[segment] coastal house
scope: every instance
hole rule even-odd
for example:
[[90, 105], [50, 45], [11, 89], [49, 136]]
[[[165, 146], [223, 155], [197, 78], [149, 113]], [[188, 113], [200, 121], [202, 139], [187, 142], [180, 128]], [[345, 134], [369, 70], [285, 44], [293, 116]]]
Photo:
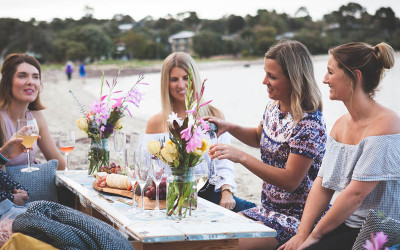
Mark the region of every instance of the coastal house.
[[177, 51], [184, 52], [191, 54], [192, 52], [192, 39], [195, 34], [195, 32], [189, 31], [182, 31], [180, 32], [170, 36], [168, 40], [171, 45], [172, 52], [179, 52]]

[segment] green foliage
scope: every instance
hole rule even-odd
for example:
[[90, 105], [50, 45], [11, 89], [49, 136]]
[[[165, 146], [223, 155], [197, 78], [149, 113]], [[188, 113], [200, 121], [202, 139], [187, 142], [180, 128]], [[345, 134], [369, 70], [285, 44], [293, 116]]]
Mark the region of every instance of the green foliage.
[[[168, 41], [170, 36], [184, 30], [195, 31], [196, 35], [194, 39], [193, 49], [199, 57], [209, 57], [215, 55], [227, 53], [235, 55], [239, 53], [248, 56], [261, 56], [278, 37], [286, 37], [290, 39], [297, 39], [305, 44], [312, 53], [326, 53], [330, 47], [350, 41], [362, 41], [374, 44], [384, 41], [390, 44], [395, 49], [400, 49], [400, 21], [393, 9], [389, 7], [382, 7], [374, 13], [368, 13], [361, 4], [351, 2], [341, 6], [336, 10], [325, 14], [322, 20], [314, 21], [310, 17], [306, 8], [300, 7], [294, 16], [283, 13], [278, 13], [274, 10], [259, 9], [255, 15], [238, 16], [230, 15], [214, 20], [205, 20], [198, 17], [196, 12], [182, 12], [175, 17], [171, 15], [154, 20], [150, 15], [136, 22], [130, 15], [116, 14], [109, 20], [101, 20], [95, 19], [89, 14], [78, 20], [70, 18], [65, 19], [55, 18], [51, 22], [31, 20], [26, 22], [10, 18], [0, 18], [0, 60], [10, 53], [17, 52], [23, 52], [33, 54], [42, 62], [53, 62], [64, 63], [67, 59], [96, 61], [128, 55], [131, 59], [148, 59], [163, 58], [171, 52], [171, 47]], [[126, 32], [119, 29], [119, 24], [130, 24], [134, 27]], [[229, 40], [222, 40], [222, 36], [230, 34]], [[115, 48], [124, 46], [126, 50], [121, 52]]]
[[193, 50], [201, 57], [205, 57], [207, 58], [214, 55], [223, 54], [224, 52], [223, 42], [220, 35], [217, 33], [209, 31], [202, 31], [194, 36], [193, 39]]

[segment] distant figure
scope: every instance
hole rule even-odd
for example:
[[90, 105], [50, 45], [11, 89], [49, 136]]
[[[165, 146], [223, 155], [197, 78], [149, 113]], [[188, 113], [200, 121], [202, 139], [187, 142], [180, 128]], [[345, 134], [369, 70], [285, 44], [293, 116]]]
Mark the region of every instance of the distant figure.
[[86, 72], [84, 63], [81, 63], [79, 68], [79, 72], [81, 79], [82, 77], [82, 82], [85, 83], [85, 80]]
[[68, 80], [71, 80], [71, 78], [73, 70], [73, 66], [72, 62], [68, 61], [66, 65], [66, 67], [65, 71], [67, 75]]

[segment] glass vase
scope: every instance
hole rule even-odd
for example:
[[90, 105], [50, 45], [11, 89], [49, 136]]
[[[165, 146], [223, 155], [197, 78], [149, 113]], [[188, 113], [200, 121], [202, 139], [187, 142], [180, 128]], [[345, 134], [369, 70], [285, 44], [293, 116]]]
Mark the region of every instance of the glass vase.
[[89, 151], [88, 156], [89, 163], [88, 174], [91, 175], [97, 172], [103, 167], [109, 168], [109, 155], [108, 138], [106, 139], [97, 140], [93, 138], [91, 138], [91, 142]]
[[193, 167], [190, 167], [184, 171], [178, 167], [179, 168], [171, 168], [172, 173], [167, 179], [166, 216], [169, 219], [175, 219], [179, 220], [188, 217], [195, 216], [195, 211], [197, 207], [197, 199], [196, 180], [194, 174]]

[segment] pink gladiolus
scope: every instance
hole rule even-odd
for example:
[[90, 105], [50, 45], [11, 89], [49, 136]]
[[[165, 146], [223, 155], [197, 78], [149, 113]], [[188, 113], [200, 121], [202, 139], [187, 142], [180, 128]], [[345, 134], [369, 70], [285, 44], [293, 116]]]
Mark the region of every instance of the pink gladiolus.
[[191, 131], [192, 125], [189, 125], [188, 128], [185, 129], [181, 131], [182, 138], [186, 140], [187, 141], [189, 141], [191, 137]]
[[108, 95], [105, 95], [101, 97], [101, 102], [105, 99]]
[[186, 147], [187, 154], [188, 153], [192, 152], [197, 148], [202, 146], [201, 138], [204, 137], [204, 133], [202, 129], [200, 127], [196, 127], [191, 138], [190, 138]]
[[200, 105], [199, 107], [202, 107], [212, 102], [212, 100], [210, 100]]
[[[366, 242], [363, 246], [365, 249], [370, 250], [381, 250], [384, 245], [387, 241], [387, 235], [382, 232], [379, 232], [375, 234], [375, 237], [371, 232], [371, 242], [370, 240], [366, 240]], [[389, 248], [385, 248], [385, 250], [387, 249]]]
[[209, 129], [209, 127], [207, 123], [201, 118], [199, 118], [199, 120], [202, 125], [204, 129], [204, 130], [208, 131]]
[[118, 98], [112, 99], [116, 101], [114, 105], [112, 107], [113, 109], [117, 107], [121, 106], [122, 102], [124, 98], [125, 97], [122, 97]]

